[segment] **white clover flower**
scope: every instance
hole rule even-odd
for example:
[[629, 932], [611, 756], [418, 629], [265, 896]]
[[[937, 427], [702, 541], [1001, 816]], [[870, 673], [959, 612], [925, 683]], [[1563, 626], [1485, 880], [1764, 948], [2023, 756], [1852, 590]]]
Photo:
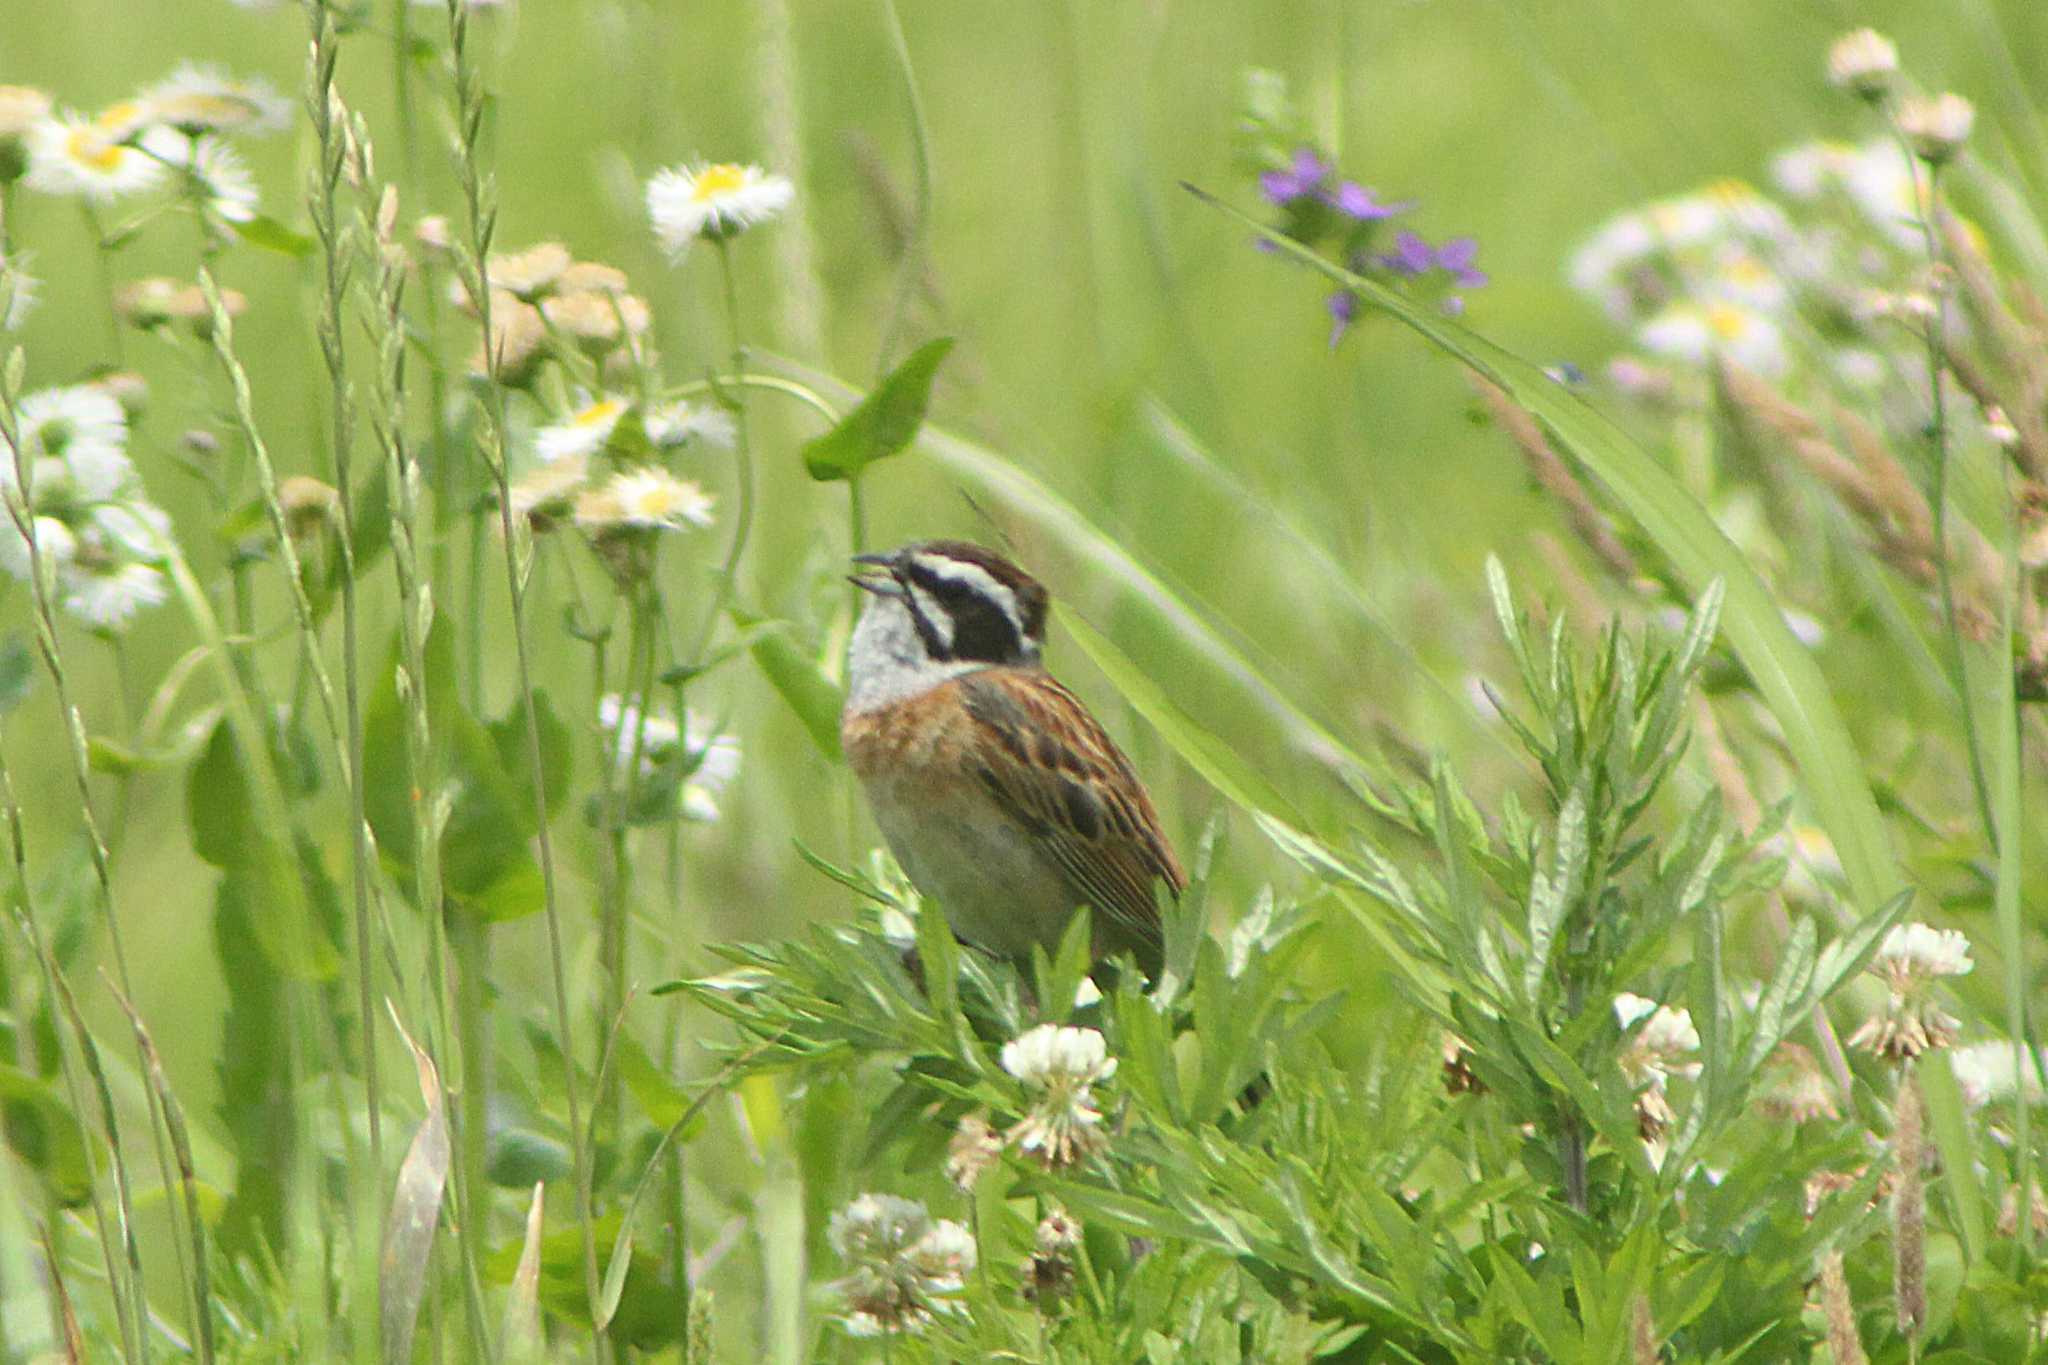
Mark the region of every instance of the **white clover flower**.
[[1932, 97], [1914, 96], [1901, 101], [1897, 116], [1899, 130], [1918, 155], [1931, 165], [1940, 165], [1952, 157], [1967, 141], [1973, 128], [1975, 116], [1974, 105], [1960, 94], [1946, 92]]
[[1105, 1038], [1098, 1030], [1046, 1024], [1034, 1028], [1003, 1046], [1001, 1058], [1004, 1069], [1023, 1084], [1032, 1101], [1030, 1110], [1006, 1135], [1007, 1141], [1048, 1168], [1069, 1166], [1106, 1146], [1108, 1137], [1102, 1126], [1103, 1115], [1093, 1102], [1092, 1087], [1112, 1077], [1117, 1067], [1116, 1060], [1107, 1056]]
[[1888, 91], [1899, 68], [1898, 50], [1892, 40], [1867, 26], [1845, 34], [1833, 43], [1828, 54], [1826, 68], [1831, 83], [1865, 98], [1880, 97]]
[[142, 130], [128, 122], [127, 106], [117, 106], [96, 120], [67, 111], [38, 121], [28, 133], [29, 165], [24, 184], [42, 193], [81, 198], [100, 206], [156, 185], [165, 174], [165, 164], [157, 156], [124, 140]]
[[945, 1168], [948, 1179], [963, 1193], [971, 1192], [982, 1174], [998, 1160], [1004, 1146], [1003, 1136], [994, 1130], [982, 1114], [969, 1114], [960, 1119], [953, 1137], [949, 1142]]
[[1886, 982], [1889, 991], [1887, 1005], [1860, 1025], [1848, 1042], [1894, 1061], [1905, 1061], [1928, 1050], [1953, 1044], [1961, 1022], [1943, 1011], [1932, 997], [1932, 985], [1942, 977], [1965, 975], [1973, 969], [1968, 939], [1958, 931], [1938, 930], [1918, 922], [1899, 925], [1890, 930], [1866, 970]]
[[1615, 322], [1627, 322], [1632, 315], [1635, 292], [1629, 281], [1630, 272], [1657, 251], [1658, 239], [1646, 216], [1632, 211], [1613, 216], [1573, 253], [1566, 270], [1570, 284], [1583, 295], [1597, 302]]
[[856, 1337], [919, 1332], [938, 1314], [955, 1310], [953, 1299], [977, 1263], [977, 1248], [969, 1231], [952, 1220], [932, 1220], [923, 1203], [894, 1196], [869, 1193], [859, 1196], [830, 1219], [827, 1240], [851, 1271], [837, 1286], [847, 1301], [846, 1329]]
[[759, 167], [726, 162], [664, 169], [651, 178], [646, 189], [646, 204], [658, 241], [673, 259], [680, 257], [697, 237], [725, 238], [777, 217], [794, 199], [794, 187], [786, 177], [766, 172]]
[[61, 577], [62, 606], [88, 628], [101, 633], [119, 634], [141, 610], [162, 604], [169, 591], [163, 574], [147, 564], [128, 562], [104, 571], [88, 569], [75, 560]]
[[666, 710], [650, 710], [643, 718], [640, 706], [615, 694], [608, 694], [599, 701], [599, 724], [612, 738], [613, 763], [620, 774], [631, 763], [637, 746], [640, 757], [638, 771], [642, 781], [654, 775], [661, 765], [674, 759], [680, 747], [688, 756], [684, 764], [686, 772], [678, 792], [678, 807], [684, 819], [711, 824], [720, 818], [719, 800], [741, 770], [743, 750], [737, 737], [715, 732], [709, 720], [694, 711], [686, 711], [682, 728]]
[[563, 421], [541, 428], [536, 436], [536, 452], [541, 462], [550, 463], [569, 458], [594, 456], [604, 449], [620, 421], [632, 407], [627, 400], [606, 396], [588, 402]]
[[723, 409], [715, 406], [678, 400], [646, 412], [643, 420], [649, 440], [659, 448], [668, 449], [695, 441], [721, 448], [731, 448], [737, 435], [733, 417]]
[[2008, 1040], [1992, 1040], [1953, 1049], [1949, 1055], [1955, 1076], [1967, 1104], [1972, 1108], [1981, 1108], [1990, 1103], [2014, 1099], [2023, 1093], [2028, 1103], [2037, 1105], [2044, 1096], [2035, 1057], [2023, 1057]]
[[138, 100], [152, 120], [194, 136], [209, 131], [267, 134], [285, 130], [291, 123], [292, 107], [265, 78], [235, 78], [217, 66], [182, 63], [169, 77], [145, 89]]
[[713, 499], [694, 483], [679, 478], [660, 466], [648, 465], [626, 469], [613, 476], [604, 489], [617, 513], [613, 524], [648, 530], [681, 530], [691, 526], [704, 527], [712, 524]]

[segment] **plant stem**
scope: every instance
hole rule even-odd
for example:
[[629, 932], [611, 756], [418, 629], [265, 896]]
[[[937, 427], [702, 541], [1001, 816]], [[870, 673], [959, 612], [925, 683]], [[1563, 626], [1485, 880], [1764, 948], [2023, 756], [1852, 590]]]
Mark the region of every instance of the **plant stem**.
[[[738, 569], [750, 535], [754, 501], [754, 477], [747, 406], [742, 398], [735, 397], [735, 475], [738, 503], [732, 540], [719, 574], [713, 600], [687, 658], [691, 664], [701, 664], [711, 638], [734, 595]], [[729, 242], [724, 237], [714, 240], [718, 250], [732, 354], [732, 369], [735, 374], [743, 372], [745, 355], [738, 306], [737, 286]]]

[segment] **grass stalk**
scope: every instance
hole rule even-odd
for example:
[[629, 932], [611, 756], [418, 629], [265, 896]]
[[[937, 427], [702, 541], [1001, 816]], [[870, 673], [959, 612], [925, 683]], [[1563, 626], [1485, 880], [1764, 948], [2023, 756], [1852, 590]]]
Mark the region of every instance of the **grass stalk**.
[[[577, 1072], [553, 844], [550, 832], [539, 721], [533, 692], [531, 650], [524, 626], [525, 584], [519, 560], [520, 538], [512, 520], [504, 387], [500, 372], [502, 356], [492, 344], [491, 303], [486, 267], [496, 216], [494, 191], [480, 163], [484, 107], [481, 80], [469, 47], [468, 12], [463, 0], [447, 0], [458, 126], [457, 148], [464, 200], [466, 236], [463, 267], [478, 314], [486, 367], [486, 391], [481, 402], [476, 444], [495, 481], [509, 612], [532, 784], [556, 1029], [565, 1060], [564, 1083], [587, 1302], [594, 1312], [601, 1296], [592, 1203], [591, 1166], [582, 1117], [582, 1099]], [[600, 1363], [610, 1357], [604, 1334], [593, 1331], [593, 1344]]]

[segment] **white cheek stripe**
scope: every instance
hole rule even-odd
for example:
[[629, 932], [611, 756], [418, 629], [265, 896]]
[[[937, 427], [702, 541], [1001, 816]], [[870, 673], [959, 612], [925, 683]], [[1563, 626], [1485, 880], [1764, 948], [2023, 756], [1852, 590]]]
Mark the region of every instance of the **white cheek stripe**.
[[938, 555], [925, 555], [918, 558], [919, 566], [928, 570], [936, 577], [967, 586], [994, 603], [1002, 610], [1020, 641], [1027, 636], [1015, 592], [979, 565]]

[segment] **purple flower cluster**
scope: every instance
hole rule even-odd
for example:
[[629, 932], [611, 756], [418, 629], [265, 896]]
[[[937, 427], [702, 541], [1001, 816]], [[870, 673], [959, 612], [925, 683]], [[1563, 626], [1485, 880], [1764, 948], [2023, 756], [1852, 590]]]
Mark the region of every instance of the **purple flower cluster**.
[[[1311, 245], [1329, 237], [1338, 237], [1342, 256], [1357, 273], [1373, 272], [1441, 291], [1440, 305], [1449, 313], [1462, 312], [1463, 300], [1454, 290], [1482, 286], [1489, 277], [1476, 266], [1478, 244], [1473, 236], [1452, 237], [1436, 247], [1414, 232], [1403, 229], [1395, 235], [1391, 250], [1371, 251], [1378, 223], [1414, 209], [1415, 200], [1386, 202], [1357, 181], [1338, 178], [1331, 163], [1311, 147], [1298, 147], [1284, 166], [1259, 174], [1260, 196], [1287, 214], [1284, 232]], [[1332, 321], [1329, 345], [1336, 346], [1358, 314], [1359, 298], [1347, 289], [1332, 293], [1327, 304]], [[1263, 250], [1273, 250], [1270, 241], [1256, 243]]]
[[1414, 208], [1414, 200], [1388, 204], [1379, 202], [1371, 190], [1354, 181], [1343, 180], [1331, 185], [1332, 167], [1314, 150], [1305, 147], [1297, 150], [1289, 166], [1284, 169], [1265, 172], [1259, 177], [1262, 195], [1277, 207], [1292, 207], [1300, 201], [1309, 200], [1325, 205], [1355, 222], [1368, 222], [1386, 219]]

